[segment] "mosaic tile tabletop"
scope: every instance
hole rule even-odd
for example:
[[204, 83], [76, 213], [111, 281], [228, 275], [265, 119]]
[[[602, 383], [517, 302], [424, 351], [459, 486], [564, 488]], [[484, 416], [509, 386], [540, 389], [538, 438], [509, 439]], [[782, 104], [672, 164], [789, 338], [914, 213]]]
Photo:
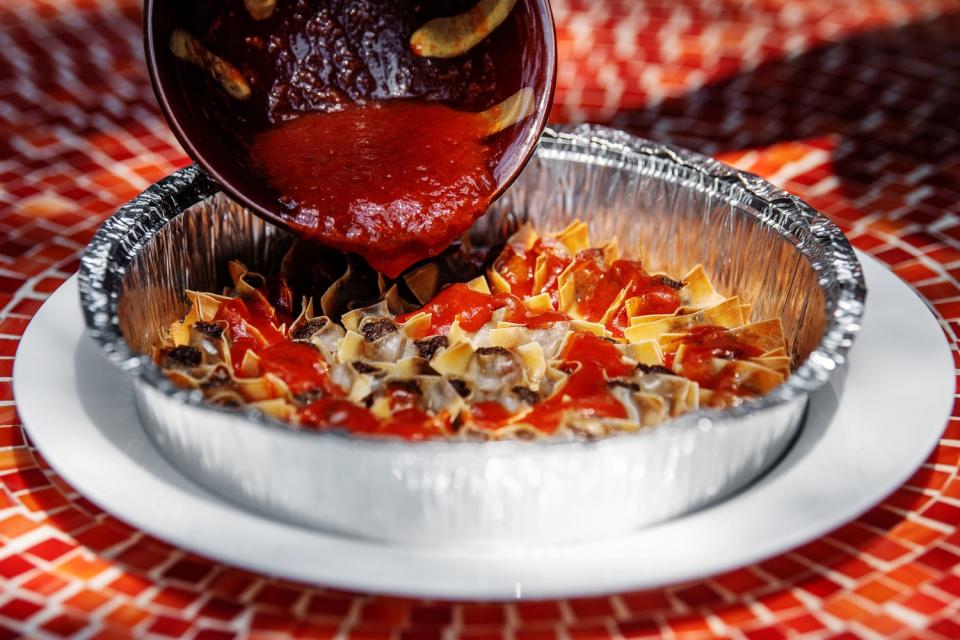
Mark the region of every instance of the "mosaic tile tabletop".
[[[0, 546], [0, 637], [297, 637], [411, 640], [567, 640], [650, 637], [689, 638], [960, 638], [960, 404], [955, 407], [936, 451], [905, 485], [856, 521], [785, 555], [699, 582], [658, 590], [543, 603], [459, 604], [400, 599], [314, 588], [248, 573], [175, 549], [110, 517], [67, 486], [29, 445], [19, 425], [9, 377], [20, 334], [45, 298], [76, 269], [78, 255], [102, 219], [153, 181], [188, 163], [156, 107], [142, 59], [139, 3], [131, 0], [0, 0]], [[558, 24], [560, 61], [554, 120], [608, 122], [647, 137], [704, 151], [801, 195], [840, 224], [857, 246], [885, 263], [928, 301], [956, 352], [960, 310], [960, 0], [552, 0]]]

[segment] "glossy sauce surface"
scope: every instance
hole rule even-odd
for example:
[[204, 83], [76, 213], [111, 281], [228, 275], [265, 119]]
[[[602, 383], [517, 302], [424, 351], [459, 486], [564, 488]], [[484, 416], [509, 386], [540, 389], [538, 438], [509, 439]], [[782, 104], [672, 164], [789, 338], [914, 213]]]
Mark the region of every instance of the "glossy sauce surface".
[[[664, 278], [648, 274], [639, 261], [625, 260], [615, 260], [607, 267], [600, 249], [589, 249], [578, 253], [572, 267], [576, 285], [579, 309], [586, 319], [596, 323], [607, 317], [606, 326], [615, 336], [622, 337], [624, 329], [630, 325], [626, 310], [626, 301], [632, 298], [639, 298], [635, 315], [661, 314], [672, 313], [680, 306], [679, 287], [671, 286]], [[622, 291], [623, 295], [615, 309], [610, 309]]]
[[320, 352], [310, 344], [284, 341], [270, 346], [259, 353], [261, 369], [267, 373], [271, 373], [283, 380], [294, 394], [320, 390], [331, 394], [335, 388], [330, 382], [327, 363]]
[[475, 332], [489, 322], [494, 311], [505, 307], [504, 321], [532, 328], [540, 327], [553, 322], [569, 320], [569, 316], [560, 312], [548, 311], [539, 313], [531, 311], [518, 296], [505, 293], [492, 295], [479, 292], [462, 283], [457, 283], [445, 287], [432, 299], [418, 310], [398, 316], [396, 320], [402, 323], [419, 313], [429, 313], [433, 316], [428, 334], [446, 335], [454, 321], [459, 321], [460, 327], [469, 332]]
[[[528, 249], [507, 245], [495, 262], [493, 268], [511, 285], [511, 292], [521, 296], [528, 296], [547, 292], [554, 306], [558, 303], [557, 296], [559, 275], [570, 265], [571, 259], [556, 241], [543, 238], [538, 238], [532, 247]], [[543, 267], [542, 282], [536, 283], [537, 265], [541, 260]]]
[[[717, 326], [706, 325], [691, 328], [681, 341], [685, 345], [683, 356], [683, 375], [697, 382], [702, 387], [718, 391], [737, 391], [737, 381], [732, 363], [725, 366], [719, 371], [715, 371], [712, 362], [714, 358], [729, 360], [740, 360], [759, 357], [763, 354], [761, 349], [729, 334], [727, 329]], [[672, 357], [668, 362], [672, 365]]]
[[571, 335], [562, 357], [565, 367], [573, 371], [559, 389], [546, 400], [538, 404], [522, 419], [546, 433], [554, 433], [568, 411], [574, 411], [586, 418], [627, 418], [626, 411], [622, 404], [610, 393], [607, 384], [608, 379], [630, 373], [635, 368], [623, 361], [620, 352], [613, 344], [591, 334], [578, 333]]
[[307, 114], [258, 134], [251, 147], [252, 157], [288, 211], [284, 215], [298, 233], [335, 248], [360, 254], [377, 270], [393, 278], [415, 262], [439, 253], [470, 227], [487, 208], [496, 183], [491, 172], [491, 149], [484, 143], [485, 124], [473, 114], [457, 111], [440, 103], [409, 100], [394, 100], [345, 106], [339, 112]]

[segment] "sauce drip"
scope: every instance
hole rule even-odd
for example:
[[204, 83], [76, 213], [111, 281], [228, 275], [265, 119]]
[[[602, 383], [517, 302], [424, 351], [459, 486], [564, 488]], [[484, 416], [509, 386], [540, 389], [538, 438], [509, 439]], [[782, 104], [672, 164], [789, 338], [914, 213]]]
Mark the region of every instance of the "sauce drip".
[[389, 100], [349, 106], [333, 113], [312, 113], [280, 124], [257, 135], [250, 151], [287, 210], [288, 223], [297, 232], [332, 247], [361, 254], [375, 269], [392, 278], [417, 261], [440, 253], [486, 211], [496, 184], [491, 171], [493, 151], [485, 143], [484, 121], [475, 114], [457, 111], [440, 103], [410, 100]]

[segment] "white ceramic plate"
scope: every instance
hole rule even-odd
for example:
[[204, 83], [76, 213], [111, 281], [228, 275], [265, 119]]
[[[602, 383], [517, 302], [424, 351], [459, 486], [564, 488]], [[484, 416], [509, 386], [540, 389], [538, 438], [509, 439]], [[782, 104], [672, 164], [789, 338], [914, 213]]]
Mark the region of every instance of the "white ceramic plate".
[[856, 517], [900, 485], [926, 458], [944, 429], [953, 399], [954, 369], [947, 344], [937, 321], [909, 287], [871, 258], [861, 255], [869, 291], [864, 327], [851, 355], [851, 367], [840, 403], [833, 388], [815, 395], [800, 438], [780, 464], [752, 487], [718, 505], [660, 525], [619, 536], [584, 543], [540, 546], [506, 546], [480, 550], [390, 545], [312, 531], [249, 512], [193, 484], [163, 459], [140, 428], [128, 380], [108, 363], [84, 334], [75, 279], [71, 279], [47, 301], [25, 332], [15, 363], [14, 388], [19, 411], [30, 437], [51, 465], [83, 495], [130, 524], [181, 547], [237, 566], [322, 585], [384, 593], [452, 599], [498, 599], [562, 597], [653, 587], [692, 579], [744, 565], [795, 547]]

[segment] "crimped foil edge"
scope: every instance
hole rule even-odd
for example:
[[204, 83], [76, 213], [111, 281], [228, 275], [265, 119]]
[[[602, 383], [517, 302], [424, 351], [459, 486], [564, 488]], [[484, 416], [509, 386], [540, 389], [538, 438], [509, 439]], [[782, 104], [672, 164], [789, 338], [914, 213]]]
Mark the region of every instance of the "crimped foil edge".
[[[816, 347], [785, 383], [768, 394], [727, 410], [700, 409], [674, 419], [657, 428], [705, 427], [774, 407], [818, 389], [845, 365], [848, 350], [860, 328], [866, 292], [861, 267], [848, 241], [838, 227], [800, 199], [747, 172], [740, 171], [705, 156], [687, 150], [638, 138], [622, 131], [594, 125], [545, 129], [538, 152], [548, 158], [552, 153], [583, 154], [586, 161], [597, 162], [597, 154], [659, 158], [693, 170], [713, 180], [718, 191], [728, 191], [752, 199], [746, 204], [758, 211], [761, 222], [777, 227], [809, 262], [821, 282], [835, 283], [824, 296], [826, 316], [824, 334]], [[220, 190], [197, 165], [174, 172], [122, 207], [100, 227], [82, 256], [79, 274], [80, 298], [89, 335], [95, 340], [112, 363], [173, 399], [211, 411], [237, 415], [237, 411], [208, 405], [200, 392], [181, 389], [172, 384], [146, 355], [133, 353], [119, 329], [118, 300], [124, 269], [153, 235], [183, 210]], [[344, 431], [302, 432], [304, 436], [345, 438], [380, 447], [495, 447], [499, 452], [512, 447], [565, 446], [569, 441], [551, 440], [532, 442], [453, 442], [438, 440], [412, 442], [367, 438]], [[267, 427], [291, 430], [291, 426], [252, 410], [245, 410], [246, 418]], [[649, 430], [619, 437], [645, 437]], [[170, 206], [155, 206], [166, 201]]]

